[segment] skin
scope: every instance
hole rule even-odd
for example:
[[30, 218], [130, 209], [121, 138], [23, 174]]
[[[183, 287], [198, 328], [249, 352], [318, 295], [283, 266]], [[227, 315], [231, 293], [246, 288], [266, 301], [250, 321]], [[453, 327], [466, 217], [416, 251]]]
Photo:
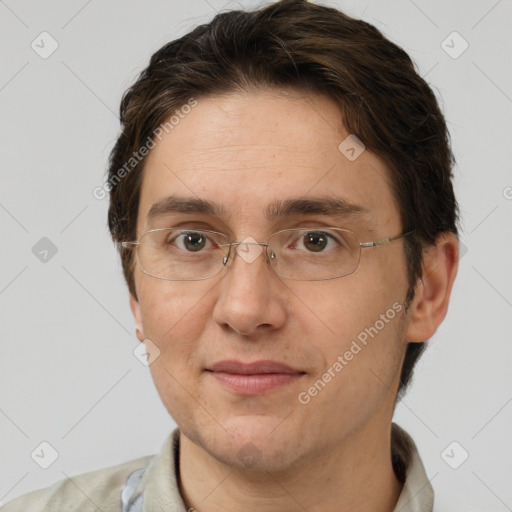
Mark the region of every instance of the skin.
[[[408, 286], [402, 240], [362, 251], [359, 267], [353, 274], [339, 279], [311, 282], [285, 280], [274, 274], [263, 254], [249, 265], [238, 254], [217, 277], [197, 282], [172, 282], [149, 277], [134, 265], [137, 296], [129, 298], [140, 342], [149, 337], [162, 353], [149, 367], [160, 397], [180, 429], [180, 489], [187, 506], [202, 511], [393, 511], [401, 490], [390, 460], [390, 431], [401, 367], [407, 343], [431, 338], [445, 315], [458, 261], [457, 237], [446, 233], [424, 254], [425, 275], [405, 316], [397, 314], [306, 406], [298, 402], [298, 393], [308, 390], [366, 328], [373, 325], [395, 303], [403, 304]], [[232, 241], [243, 241], [248, 235], [261, 242], [280, 229], [315, 225], [344, 227], [357, 233], [362, 242], [401, 234], [401, 223], [384, 162], [367, 150], [351, 163], [337, 148], [346, 135], [337, 106], [326, 97], [272, 90], [197, 99], [199, 104], [151, 151], [145, 165], [138, 216], [137, 236], [152, 228], [182, 225], [225, 232]], [[266, 359], [282, 362], [306, 373], [292, 383], [260, 396], [238, 396], [225, 388], [204, 368], [227, 358], [247, 362]], [[340, 197], [365, 207], [369, 212], [354, 219], [302, 214], [271, 222], [264, 215], [264, 207], [273, 200], [316, 196]], [[154, 202], [171, 195], [213, 200], [225, 208], [224, 216], [170, 214], [149, 223], [146, 215]], [[241, 448], [254, 454], [250, 464], [237, 455]]]

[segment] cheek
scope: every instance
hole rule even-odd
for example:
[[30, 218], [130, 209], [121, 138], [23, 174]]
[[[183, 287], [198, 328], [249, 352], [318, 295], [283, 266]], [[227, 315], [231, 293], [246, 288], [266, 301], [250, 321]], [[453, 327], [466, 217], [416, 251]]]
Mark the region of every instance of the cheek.
[[303, 321], [301, 329], [310, 334], [309, 338], [319, 353], [323, 354], [323, 363], [308, 382], [309, 387], [303, 390], [311, 399], [311, 404], [319, 409], [330, 408], [336, 417], [368, 415], [384, 400], [386, 395], [391, 399], [397, 379], [405, 345], [403, 333], [403, 321], [406, 281], [400, 273], [383, 272], [383, 266], [368, 264], [365, 273], [356, 274], [319, 286], [307, 295], [307, 304], [324, 325], [324, 336], [311, 336], [313, 326]]
[[142, 322], [145, 337], [150, 339], [160, 350], [159, 365], [165, 364], [166, 368], [170, 368], [177, 371], [181, 368], [186, 368], [186, 362], [193, 354], [197, 347], [197, 341], [208, 317], [206, 310], [208, 306], [208, 288], [198, 283], [176, 283], [154, 280], [147, 282], [152, 278], [147, 278], [139, 294], [140, 298]]
[[368, 421], [385, 404], [392, 404], [402, 356], [400, 339], [401, 335], [401, 321], [398, 315], [394, 315], [395, 311], [391, 309], [394, 319], [388, 319], [388, 323], [371, 314], [364, 315], [365, 319], [358, 326], [344, 322], [339, 318], [338, 329], [341, 334], [324, 347], [326, 366], [319, 369], [302, 390], [301, 403], [309, 402], [308, 406], [313, 418], [318, 418], [319, 423], [326, 422], [332, 424], [343, 425], [347, 432], [356, 429]]
[[[149, 368], [156, 388], [163, 403], [174, 420], [184, 422], [194, 400], [190, 397], [198, 398], [197, 381], [200, 373], [199, 348], [198, 341], [201, 337], [207, 319], [208, 289], [195, 290], [195, 283], [174, 283], [156, 281], [142, 285], [139, 295], [144, 333], [145, 337], [150, 339], [160, 350], [159, 356], [152, 362]], [[185, 418], [181, 418], [180, 414], [185, 414]]]

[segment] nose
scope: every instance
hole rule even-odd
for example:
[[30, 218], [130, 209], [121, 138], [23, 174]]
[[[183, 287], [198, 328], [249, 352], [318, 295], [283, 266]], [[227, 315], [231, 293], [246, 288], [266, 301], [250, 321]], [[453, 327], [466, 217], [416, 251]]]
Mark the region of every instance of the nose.
[[230, 329], [245, 336], [251, 336], [262, 330], [277, 329], [284, 325], [286, 318], [286, 313], [284, 297], [284, 288], [279, 277], [273, 272], [268, 262], [265, 248], [266, 244], [261, 244], [252, 239], [247, 239], [242, 242], [232, 246], [226, 274], [219, 284], [219, 296], [214, 308], [213, 317], [216, 322], [225, 329]]

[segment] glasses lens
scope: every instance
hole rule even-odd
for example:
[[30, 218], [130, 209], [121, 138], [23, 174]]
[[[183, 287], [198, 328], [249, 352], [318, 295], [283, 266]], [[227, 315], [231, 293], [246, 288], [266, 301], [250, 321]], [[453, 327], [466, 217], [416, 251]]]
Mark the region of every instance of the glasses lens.
[[347, 230], [332, 228], [302, 228], [281, 231], [271, 236], [269, 240], [268, 252], [271, 264], [278, 275], [286, 278], [300, 280], [326, 280], [345, 276], [354, 272], [359, 264], [360, 254], [359, 240], [356, 234]]
[[140, 264], [144, 272], [149, 275], [157, 278], [169, 280], [199, 280], [212, 277], [220, 272], [223, 267], [223, 259], [227, 252], [227, 248], [222, 246], [228, 242], [226, 236], [209, 230], [183, 229], [156, 229], [146, 233], [141, 237], [137, 252]]

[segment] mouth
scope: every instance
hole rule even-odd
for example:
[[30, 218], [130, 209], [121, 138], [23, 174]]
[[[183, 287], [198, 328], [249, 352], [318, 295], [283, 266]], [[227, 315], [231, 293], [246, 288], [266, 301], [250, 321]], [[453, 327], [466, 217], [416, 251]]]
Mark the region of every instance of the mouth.
[[287, 365], [275, 361], [265, 360], [253, 362], [248, 364], [233, 360], [217, 362], [205, 370], [220, 384], [226, 389], [236, 394], [244, 396], [253, 396], [268, 393], [295, 382], [303, 376], [306, 372], [294, 369]]

